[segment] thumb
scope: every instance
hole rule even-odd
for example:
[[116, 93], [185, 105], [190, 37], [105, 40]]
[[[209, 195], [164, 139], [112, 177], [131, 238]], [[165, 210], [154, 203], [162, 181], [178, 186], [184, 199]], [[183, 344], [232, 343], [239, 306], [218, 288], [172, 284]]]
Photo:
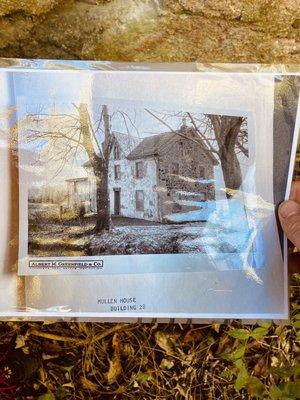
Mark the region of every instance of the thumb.
[[300, 248], [300, 204], [291, 200], [289, 200], [282, 203], [279, 208], [279, 217], [283, 230], [290, 241], [298, 248]]

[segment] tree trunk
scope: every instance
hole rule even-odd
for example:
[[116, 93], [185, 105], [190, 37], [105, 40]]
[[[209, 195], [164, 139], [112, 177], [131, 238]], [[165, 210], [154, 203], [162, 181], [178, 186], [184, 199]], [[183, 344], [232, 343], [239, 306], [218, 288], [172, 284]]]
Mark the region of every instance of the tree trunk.
[[95, 228], [95, 233], [100, 233], [105, 230], [109, 230], [111, 222], [110, 209], [110, 203], [108, 181], [108, 164], [103, 167], [104, 171], [95, 171], [96, 179], [96, 196], [97, 212], [97, 216]]
[[221, 165], [225, 184], [225, 188], [238, 190], [241, 186], [242, 182], [242, 176], [241, 169], [234, 147], [233, 151], [227, 152], [229, 151], [225, 149], [221, 152], [220, 157]]
[[110, 126], [108, 110], [106, 105], [102, 105], [104, 125], [104, 131], [105, 135], [101, 154], [97, 154], [95, 150], [93, 141], [94, 139], [87, 108], [85, 104], [81, 104], [79, 108], [81, 128], [82, 141], [92, 167], [96, 180], [96, 197], [97, 213], [96, 224], [94, 229], [95, 233], [100, 233], [105, 230], [109, 230], [111, 221], [110, 212], [110, 206], [108, 182], [108, 175], [109, 159], [112, 148], [114, 142], [114, 138], [110, 130]]
[[[238, 137], [241, 128], [243, 117], [215, 116], [210, 115], [209, 117], [212, 123], [219, 148], [218, 153], [220, 160], [225, 186], [228, 189], [238, 190], [241, 186], [242, 182], [242, 176], [240, 164], [236, 152]], [[227, 197], [231, 197], [230, 194], [227, 193]]]

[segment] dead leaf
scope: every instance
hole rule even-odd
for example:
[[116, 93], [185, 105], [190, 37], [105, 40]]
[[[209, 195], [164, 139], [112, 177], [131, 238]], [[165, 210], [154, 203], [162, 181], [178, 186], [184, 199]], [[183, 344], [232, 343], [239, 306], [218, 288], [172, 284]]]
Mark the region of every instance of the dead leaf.
[[126, 391], [126, 387], [122, 386], [119, 386], [116, 391], [117, 396], [118, 395], [121, 395], [125, 393]]
[[85, 376], [81, 376], [80, 378], [80, 382], [83, 388], [86, 389], [93, 391], [97, 391], [98, 389], [98, 385], [95, 383], [91, 381], [87, 378]]
[[[230, 341], [230, 340], [229, 336], [225, 335], [224, 335], [220, 337], [217, 353], [217, 354], [221, 354], [226, 351], [229, 345]], [[231, 345], [230, 346], [231, 348]]]
[[47, 354], [56, 355], [62, 351], [62, 348], [59, 342], [55, 341], [45, 341], [44, 344], [43, 349], [45, 354]]
[[17, 335], [15, 343], [16, 343], [15, 348], [16, 349], [21, 348], [25, 346], [26, 346], [26, 341], [27, 337], [23, 335]]
[[118, 378], [122, 372], [122, 367], [119, 355], [116, 352], [111, 360], [109, 360], [109, 370], [107, 374], [107, 380], [108, 384], [113, 384]]
[[213, 323], [212, 325], [212, 329], [216, 331], [218, 334], [220, 329], [221, 324], [217, 323]]
[[271, 367], [278, 367], [280, 365], [280, 361], [279, 360], [276, 356], [272, 356], [271, 359]]
[[29, 347], [27, 346], [26, 346], [22, 347], [22, 349], [23, 353], [29, 355], [30, 353]]
[[185, 388], [184, 388], [178, 383], [175, 388], [184, 399], [189, 400], [193, 400], [191, 395], [189, 393], [190, 389], [189, 387]]
[[267, 377], [269, 374], [268, 361], [266, 357], [261, 357], [258, 361], [254, 367], [254, 374], [257, 376]]
[[175, 346], [178, 339], [178, 335], [166, 332], [157, 331], [155, 334], [155, 339], [158, 346], [165, 351], [167, 355], [174, 355], [175, 351]]
[[135, 349], [134, 348], [130, 343], [126, 343], [123, 348], [123, 353], [124, 357], [129, 358], [133, 357], [135, 353]]
[[58, 354], [54, 355], [53, 355], [42, 353], [42, 359], [44, 360], [48, 360], [56, 358], [60, 357], [59, 356]]
[[170, 370], [175, 364], [175, 362], [174, 361], [169, 359], [163, 358], [160, 364], [160, 368], [163, 370]]
[[120, 356], [122, 351], [122, 347], [123, 347], [119, 336], [116, 332], [113, 336], [112, 340], [113, 356], [111, 360], [109, 360], [109, 370], [107, 374], [107, 378], [108, 384], [112, 384], [117, 381], [118, 378], [122, 372], [122, 368]]
[[183, 345], [185, 346], [189, 344], [194, 344], [199, 342], [203, 338], [203, 334], [201, 330], [197, 329], [190, 329], [185, 335], [183, 341]]
[[48, 377], [47, 378], [47, 373], [45, 369], [44, 368], [40, 368], [39, 370], [40, 380], [42, 384], [46, 386], [47, 379]]
[[69, 382], [64, 384], [61, 386], [74, 389], [75, 387], [73, 382]]
[[122, 349], [122, 344], [119, 336], [118, 333], [116, 333], [113, 335], [112, 342], [112, 347], [115, 353], [118, 353], [120, 356]]

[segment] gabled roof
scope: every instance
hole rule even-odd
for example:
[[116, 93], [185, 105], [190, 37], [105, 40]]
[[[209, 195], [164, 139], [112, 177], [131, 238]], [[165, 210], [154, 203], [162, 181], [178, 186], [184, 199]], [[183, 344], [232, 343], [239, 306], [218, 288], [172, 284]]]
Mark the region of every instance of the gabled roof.
[[196, 134], [194, 128], [190, 127], [185, 129], [185, 132], [181, 129], [173, 132], [169, 132], [158, 134], [144, 138], [137, 147], [135, 147], [131, 153], [126, 157], [130, 160], [133, 160], [150, 157], [161, 155], [166, 153], [170, 150], [172, 146], [178, 139], [185, 140], [193, 140], [193, 143], [201, 148], [211, 160], [214, 165], [218, 165], [218, 162], [203, 140]]
[[176, 140], [177, 132], [166, 132], [168, 133], [155, 134], [155, 135], [144, 138], [139, 145], [135, 149], [134, 147], [133, 151], [126, 157], [131, 160], [142, 158], [145, 158], [151, 156], [155, 156], [161, 154], [165, 151], [167, 146], [172, 142], [175, 137]]
[[[140, 143], [140, 139], [138, 137], [118, 132], [113, 132], [116, 141], [120, 148], [122, 158], [126, 158], [129, 153]], [[82, 167], [87, 168], [91, 167], [91, 163], [88, 161], [82, 165]]]
[[126, 133], [126, 134], [118, 132], [113, 132], [115, 139], [120, 147], [122, 157], [127, 157], [130, 152], [132, 152], [135, 147], [139, 145], [140, 141], [138, 137], [130, 135]]

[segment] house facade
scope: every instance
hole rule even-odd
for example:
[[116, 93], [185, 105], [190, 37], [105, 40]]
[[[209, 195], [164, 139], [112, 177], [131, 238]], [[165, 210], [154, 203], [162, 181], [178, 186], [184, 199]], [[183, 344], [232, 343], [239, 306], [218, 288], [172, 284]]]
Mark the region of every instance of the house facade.
[[163, 221], [166, 216], [174, 213], [190, 211], [199, 208], [199, 202], [214, 199], [215, 195], [214, 185], [212, 181], [214, 177], [214, 166], [217, 165], [217, 161], [205, 144], [196, 133], [193, 128], [189, 128], [183, 125], [179, 131], [163, 133], [146, 138], [126, 157], [137, 165], [140, 164], [140, 168], [145, 170], [145, 179], [148, 175], [148, 170], [152, 171], [155, 182], [151, 189], [145, 186], [144, 195], [144, 209], [149, 210], [154, 204], [153, 219], [146, 214], [142, 218]]
[[[160, 222], [164, 221], [165, 216], [173, 213], [189, 211], [199, 207], [199, 201], [214, 199], [215, 194], [214, 185], [211, 180], [214, 176], [214, 166], [217, 165], [217, 161], [204, 143], [195, 132], [193, 128], [183, 125], [180, 130], [153, 135], [140, 140], [127, 134], [114, 133], [115, 139], [115, 144], [110, 156], [108, 177], [111, 215], [117, 215], [125, 217], [142, 219]], [[86, 211], [97, 212], [96, 199], [96, 183], [92, 168], [88, 162], [84, 166], [87, 175], [86, 180], [73, 185], [81, 187], [83, 192], [87, 191], [87, 195], [81, 195], [86, 205]]]
[[120, 134], [116, 136], [115, 144], [110, 158], [109, 167], [109, 176], [110, 210], [112, 215], [117, 215], [134, 218], [153, 220], [157, 220], [157, 207], [156, 196], [153, 196], [153, 188], [156, 184], [156, 164], [155, 160], [146, 160], [145, 162], [138, 164], [127, 157], [139, 146], [140, 141], [136, 138], [130, 138], [126, 135]]

